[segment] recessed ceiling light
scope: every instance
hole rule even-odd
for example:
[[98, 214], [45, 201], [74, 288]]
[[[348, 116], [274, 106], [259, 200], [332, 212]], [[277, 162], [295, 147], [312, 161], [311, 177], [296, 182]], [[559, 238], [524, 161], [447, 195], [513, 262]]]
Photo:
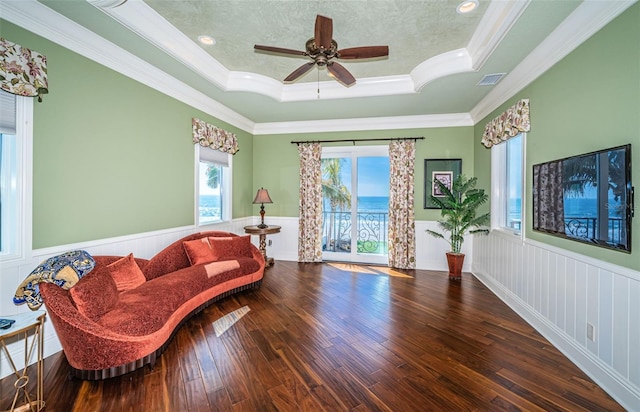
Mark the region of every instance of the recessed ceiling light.
[[474, 10], [478, 7], [479, 3], [478, 0], [466, 0], [464, 1], [458, 5], [456, 9], [457, 13], [462, 14], [468, 13]]
[[216, 42], [214, 38], [210, 36], [206, 35], [199, 35], [198, 38], [199, 42], [205, 45], [214, 45]]

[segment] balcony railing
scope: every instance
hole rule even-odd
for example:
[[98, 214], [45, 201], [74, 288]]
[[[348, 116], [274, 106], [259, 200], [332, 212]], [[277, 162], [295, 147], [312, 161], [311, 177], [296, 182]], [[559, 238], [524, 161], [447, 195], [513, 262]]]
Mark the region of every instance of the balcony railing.
[[[564, 219], [565, 229], [565, 234], [570, 237], [588, 239], [599, 239], [600, 237], [596, 235], [598, 228], [598, 219], [594, 217], [568, 217]], [[625, 231], [624, 220], [620, 218], [609, 218], [607, 228], [608, 235], [607, 242], [615, 244], [622, 244]], [[513, 220], [508, 223], [513, 229], [520, 230], [521, 228], [521, 222], [518, 220]]]
[[[357, 243], [357, 253], [380, 254], [387, 254], [387, 233], [388, 213], [366, 212], [357, 212]], [[323, 218], [322, 245], [323, 251], [349, 253], [351, 252], [351, 243], [352, 221], [350, 212], [337, 212], [323, 211]]]
[[[572, 218], [565, 218], [565, 233], [569, 236], [578, 238], [593, 239], [598, 239], [601, 237], [597, 235], [598, 229], [598, 219], [589, 217], [576, 217]], [[607, 242], [615, 244], [625, 243], [622, 241], [625, 229], [624, 224], [624, 220], [620, 218], [609, 218], [607, 225]]]

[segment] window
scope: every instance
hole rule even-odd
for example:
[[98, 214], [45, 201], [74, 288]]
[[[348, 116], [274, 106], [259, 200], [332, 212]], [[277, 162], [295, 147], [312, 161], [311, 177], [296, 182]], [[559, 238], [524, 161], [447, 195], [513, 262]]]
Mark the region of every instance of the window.
[[32, 163], [32, 140], [33, 98], [23, 97], [0, 91], [0, 261], [6, 261], [23, 258], [26, 252], [31, 246], [31, 190], [31, 173], [29, 167]]
[[208, 225], [231, 220], [231, 215], [230, 211], [231, 191], [231, 155], [217, 150], [196, 146], [197, 156], [197, 180], [196, 184], [197, 190], [196, 197], [197, 209], [197, 213], [196, 217], [198, 226]]
[[524, 198], [523, 194], [524, 170], [524, 146], [525, 134], [521, 133], [503, 143], [491, 147], [492, 169], [492, 195], [491, 204], [492, 228], [501, 228], [520, 234], [523, 223], [522, 205]]
[[389, 158], [387, 145], [380, 146], [322, 147], [323, 228], [322, 233], [323, 258], [327, 260], [352, 261], [381, 264], [386, 264], [388, 260], [388, 218], [389, 196]]

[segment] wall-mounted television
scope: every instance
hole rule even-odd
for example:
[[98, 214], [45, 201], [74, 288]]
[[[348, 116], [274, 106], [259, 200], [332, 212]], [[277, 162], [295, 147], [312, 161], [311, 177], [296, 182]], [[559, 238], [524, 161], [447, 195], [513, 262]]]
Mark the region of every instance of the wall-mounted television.
[[631, 223], [634, 213], [634, 191], [631, 180], [631, 144], [620, 146], [533, 165], [533, 230], [560, 237], [629, 253], [631, 252]]

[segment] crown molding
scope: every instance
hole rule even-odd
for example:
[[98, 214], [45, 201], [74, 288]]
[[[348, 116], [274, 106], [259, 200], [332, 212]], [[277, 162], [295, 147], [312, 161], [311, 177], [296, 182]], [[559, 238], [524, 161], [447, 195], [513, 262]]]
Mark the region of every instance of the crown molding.
[[254, 136], [263, 135], [305, 133], [360, 131], [429, 128], [473, 126], [473, 122], [469, 113], [457, 113], [453, 114], [386, 117], [341, 119], [287, 122], [257, 123], [253, 131]]
[[[269, 77], [255, 73], [230, 71], [195, 42], [173, 26], [142, 0], [130, 0], [116, 7], [100, 7], [101, 0], [86, 0], [130, 30], [156, 46], [196, 73], [224, 91], [238, 91], [262, 94], [279, 102], [312, 101], [317, 99], [317, 84], [306, 82], [287, 84]], [[469, 44], [471, 52], [464, 48], [443, 53], [426, 60], [414, 68], [409, 75], [392, 76], [358, 79], [355, 85], [347, 88], [335, 82], [327, 81], [322, 84], [322, 98], [333, 99], [408, 94], [418, 93], [429, 82], [449, 75], [477, 70], [486, 60], [519, 17], [531, 0], [512, 2], [492, 2], [482, 20], [489, 28], [476, 30]]]
[[[96, 0], [86, 0], [91, 4], [124, 26], [160, 49], [223, 91], [238, 91], [262, 94], [278, 102], [312, 101], [317, 99], [318, 84], [314, 83], [304, 83], [284, 84], [280, 81], [256, 73], [229, 71], [222, 64], [166, 20], [142, 0], [130, 0], [117, 7], [100, 7]], [[384, 77], [359, 79], [355, 85], [348, 88], [332, 81], [322, 82], [322, 98], [334, 99], [415, 93], [415, 88], [410, 76], [390, 76]]]
[[477, 28], [467, 46], [468, 52], [473, 63], [472, 70], [478, 70], [482, 67], [493, 52], [530, 4], [531, 0], [521, 0], [519, 1], [491, 1]]
[[117, 46], [38, 2], [34, 0], [15, 1], [3, 2], [2, 9], [2, 18], [70, 50], [176, 99], [203, 111], [247, 132], [251, 132], [254, 126], [254, 122], [169, 75], [151, 65], [145, 61]]
[[421, 63], [412, 70], [410, 75], [416, 92], [421, 90], [426, 84], [439, 78], [459, 73], [473, 71], [472, 60], [466, 48], [456, 49], [433, 57]]
[[476, 124], [505, 102], [519, 92], [560, 61], [581, 44], [636, 2], [638, 0], [619, 0], [613, 1], [585, 0], [537, 47], [517, 66], [494, 87], [470, 112], [471, 117]]
[[[637, 1], [633, 0], [602, 1], [598, 0], [586, 0], [545, 40], [468, 113], [437, 115], [348, 119], [273, 123], [256, 123], [203, 94], [34, 0], [3, 2], [2, 18], [165, 94], [205, 112], [247, 132], [255, 135], [322, 132], [472, 126], [528, 85], [579, 45]], [[254, 91], [253, 87], [267, 83], [276, 101], [297, 101], [317, 99], [317, 84], [282, 85], [279, 81], [251, 73], [229, 72], [223, 67], [209, 66], [211, 70], [225, 75], [227, 86], [233, 90]], [[321, 98], [340, 98], [340, 93], [346, 90], [357, 91], [359, 96], [366, 96], [369, 88], [375, 88], [383, 94], [415, 93], [414, 83], [429, 82], [428, 75], [415, 70], [411, 76], [395, 76], [361, 79], [357, 85], [348, 89], [334, 82], [321, 82]], [[466, 64], [471, 60], [474, 66], [480, 58], [479, 49], [472, 40], [468, 48], [459, 51]], [[130, 3], [143, 3], [138, 0], [130, 0], [112, 10], [119, 9]], [[519, 15], [512, 8], [511, 15]], [[457, 56], [448, 56], [452, 61]]]

